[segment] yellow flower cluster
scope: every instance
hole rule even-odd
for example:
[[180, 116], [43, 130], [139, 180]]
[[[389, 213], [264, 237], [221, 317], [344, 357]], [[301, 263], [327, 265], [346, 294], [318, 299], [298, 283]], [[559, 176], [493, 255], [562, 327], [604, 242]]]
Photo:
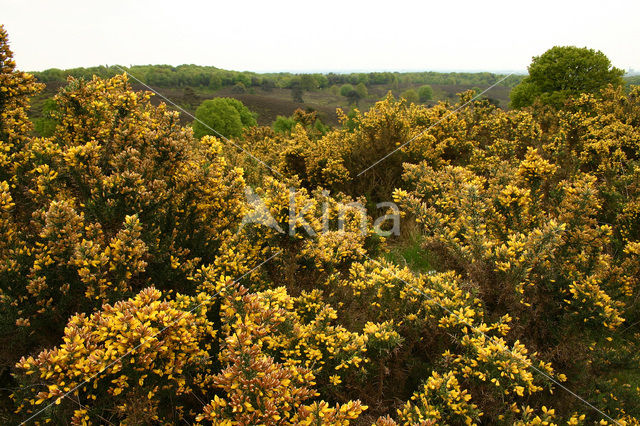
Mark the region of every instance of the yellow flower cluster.
[[[343, 127], [321, 135], [299, 123], [289, 136], [263, 131], [250, 133], [245, 141], [238, 142], [287, 178], [298, 179], [301, 185], [310, 189], [321, 187], [355, 196], [366, 194], [387, 199], [401, 178], [403, 162], [427, 159], [435, 164], [460, 161], [459, 154], [463, 151], [467, 157], [471, 156], [476, 142], [467, 137], [467, 120], [451, 113], [448, 105], [440, 104], [428, 109], [420, 105], [410, 104], [404, 99], [397, 100], [389, 93], [384, 99], [376, 103], [369, 111], [363, 112], [356, 109], [348, 116], [341, 110], [337, 111]], [[372, 174], [358, 177], [359, 173], [387, 154], [400, 146], [402, 142], [414, 139], [412, 143], [402, 147], [397, 154], [385, 160], [385, 167], [376, 168]], [[252, 175], [255, 167], [247, 167]], [[431, 132], [424, 132], [433, 126]], [[469, 99], [461, 99], [461, 104]]]
[[9, 173], [2, 176], [3, 212], [1, 229], [5, 229], [7, 243], [1, 251], [5, 277], [15, 283], [3, 290], [2, 305], [16, 313], [12, 321], [28, 328], [54, 319], [58, 322], [76, 312], [99, 307], [101, 303], [112, 302], [131, 296], [152, 283], [162, 289], [191, 291], [188, 278], [200, 264], [214, 261], [219, 248], [224, 248], [246, 210], [242, 170], [230, 167], [220, 155], [222, 143], [210, 137], [194, 144], [190, 130], [180, 126], [176, 113], [150, 103], [150, 93], [132, 93], [124, 75], [109, 80], [73, 81], [56, 96], [58, 126], [52, 138], [24, 138], [21, 145], [2, 139], [2, 148], [11, 153]]
[[[446, 350], [444, 354], [437, 352], [432, 353], [432, 357], [440, 357], [444, 362], [445, 369], [442, 374], [464, 379], [466, 383], [473, 382], [475, 386], [488, 387], [502, 398], [522, 398], [543, 389], [544, 378], [538, 374], [537, 369], [550, 376], [555, 375], [549, 363], [533, 360], [524, 345], [517, 341], [509, 346], [504, 338], [510, 330], [508, 323], [512, 320], [507, 314], [494, 323], [488, 324], [483, 321], [484, 309], [480, 301], [463, 288], [460, 278], [451, 272], [414, 276], [406, 269], [401, 269], [391, 264], [369, 261], [363, 264], [357, 263], [353, 265], [348, 278], [338, 282], [328, 281], [329, 288], [336, 287], [336, 292], [347, 292], [349, 302], [345, 302], [340, 314], [349, 316], [349, 312], [357, 311], [364, 312], [367, 318], [376, 318], [386, 321], [376, 324], [369, 322], [364, 325], [364, 330], [369, 336], [369, 347], [375, 347], [374, 340], [378, 339], [378, 345], [402, 338], [403, 346], [409, 348], [421, 345], [423, 341], [436, 342], [442, 339], [453, 339], [447, 347], [456, 349]], [[405, 318], [391, 333], [385, 333], [384, 329], [392, 324], [394, 318]], [[471, 392], [462, 388], [456, 379], [455, 387], [470, 399]], [[479, 412], [463, 420], [477, 419]], [[424, 413], [419, 408], [411, 407], [412, 412]], [[558, 375], [556, 380], [563, 380], [564, 376]], [[421, 422], [429, 417], [421, 418]]]
[[[239, 142], [281, 174], [276, 180], [247, 156], [209, 136], [196, 141], [167, 105], [153, 106], [150, 93], [131, 91], [126, 77], [70, 81], [55, 97], [56, 131], [48, 138], [33, 137], [27, 115], [28, 97], [41, 89], [31, 76], [15, 70], [4, 30], [0, 29], [0, 327], [11, 332], [12, 350], [1, 353], [3, 365], [14, 365], [12, 377], [0, 389], [12, 388], [16, 423], [46, 407], [35, 421], [78, 424], [101, 423], [326, 424], [350, 424], [376, 420], [376, 424], [577, 424], [601, 421], [599, 413], [586, 411], [569, 397], [551, 399], [543, 390], [561, 392], [552, 382], [563, 382], [624, 425], [638, 422], [637, 391], [631, 387], [637, 364], [637, 298], [640, 266], [640, 91], [611, 89], [575, 99], [562, 110], [505, 111], [463, 92], [457, 105], [440, 103], [430, 108], [387, 97], [366, 111], [339, 112], [343, 127], [326, 132], [312, 128], [313, 113], [296, 112], [299, 124], [288, 134], [252, 127]], [[404, 232], [415, 234], [416, 250], [434, 260], [422, 273], [379, 258], [388, 240], [375, 234], [368, 211], [358, 208], [390, 199], [402, 205]], [[383, 163], [357, 175], [396, 148]], [[404, 244], [404, 234], [390, 244]]]
[[[318, 318], [306, 327], [295, 322], [294, 301], [282, 288], [264, 293], [250, 294], [242, 287], [226, 288], [227, 295], [221, 309], [227, 337], [219, 357], [224, 366], [220, 373], [203, 381], [224, 392], [224, 397], [215, 396], [198, 417], [198, 421], [207, 420], [217, 424], [237, 424], [242, 425], [263, 424], [268, 425], [319, 424], [326, 425], [333, 424], [348, 425], [350, 420], [355, 419], [367, 408], [358, 401], [351, 401], [333, 408], [322, 400], [305, 405], [306, 401], [320, 395], [313, 388], [316, 378], [314, 372], [322, 369], [327, 361], [343, 352], [350, 352], [349, 346], [356, 346], [359, 342], [334, 341], [334, 335], [345, 334], [340, 330], [333, 330], [325, 324], [336, 316], [331, 312], [321, 311]], [[358, 365], [357, 356], [352, 356], [348, 362]], [[281, 358], [283, 362], [276, 362], [269, 352]], [[294, 347], [284, 347], [288, 338]], [[315, 336], [309, 335], [309, 328], [315, 332]], [[317, 326], [318, 321], [325, 326]]]
[[435, 425], [442, 422], [471, 425], [476, 423], [481, 415], [476, 405], [470, 402], [472, 398], [468, 391], [461, 388], [456, 376], [450, 372], [443, 375], [434, 372], [427, 380], [420, 390], [414, 393], [404, 407], [398, 410], [398, 420], [403, 424], [430, 424], [425, 422], [433, 420]]
[[[210, 346], [206, 341], [216, 334], [207, 318], [208, 296], [203, 293], [196, 298], [178, 295], [173, 301], [162, 300], [160, 291], [148, 287], [132, 299], [103, 306], [102, 310], [89, 316], [80, 313], [69, 320], [60, 346], [40, 353], [37, 357], [24, 357], [15, 365], [27, 380], [22, 395], [13, 395], [19, 402], [18, 412], [30, 413], [42, 406], [54, 403], [77, 408], [90, 407], [91, 417], [113, 409], [124, 419], [137, 422], [158, 420], [160, 415], [169, 414], [158, 406], [164, 393], [179, 395], [192, 392], [192, 385], [187, 370], [207, 359]], [[138, 413], [135, 409], [141, 399], [146, 402], [144, 413]], [[36, 395], [32, 398], [25, 396], [31, 393]]]
[[16, 170], [15, 156], [29, 140], [29, 134], [33, 127], [27, 116], [27, 110], [29, 106], [28, 98], [41, 90], [45, 86], [37, 82], [32, 74], [17, 71], [12, 52], [9, 47], [7, 31], [0, 25], [0, 164], [0, 181], [7, 181]]
[[[441, 169], [435, 169], [425, 164], [407, 166], [406, 176], [417, 188], [413, 191], [399, 190], [394, 193], [395, 200], [416, 216], [416, 220], [425, 230], [427, 246], [464, 273], [464, 277], [476, 282], [483, 293], [483, 301], [527, 309], [540, 298], [557, 297], [558, 289], [567, 309], [583, 319], [596, 319], [607, 328], [621, 325], [620, 302], [611, 299], [605, 289], [614, 278], [618, 286], [614, 291], [630, 295], [633, 277], [615, 265], [607, 250], [611, 240], [610, 228], [597, 224], [598, 201], [593, 178], [582, 176], [571, 182], [563, 181], [558, 184], [556, 196], [563, 196], [559, 204], [550, 198], [541, 186], [549, 179], [549, 166], [531, 149], [522, 161], [514, 165], [508, 174], [498, 171], [489, 179], [474, 174], [465, 168], [448, 166]], [[546, 283], [555, 283], [554, 288], [545, 291]], [[607, 279], [598, 279], [605, 274]]]

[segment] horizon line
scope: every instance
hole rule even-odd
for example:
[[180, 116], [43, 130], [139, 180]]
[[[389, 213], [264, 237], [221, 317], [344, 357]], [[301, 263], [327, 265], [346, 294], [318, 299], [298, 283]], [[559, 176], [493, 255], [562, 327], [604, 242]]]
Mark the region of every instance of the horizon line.
[[240, 72], [245, 72], [259, 74], [328, 74], [332, 73], [339, 74], [370, 73], [382, 72], [399, 73], [429, 72], [442, 73], [470, 73], [474, 74], [481, 73], [506, 74], [526, 75], [529, 71], [521, 69], [484, 69], [474, 68], [470, 69], [450, 68], [438, 68], [434, 69], [418, 68], [407, 68], [393, 69], [389, 68], [367, 69], [362, 68], [326, 69], [316, 68], [318, 69], [263, 69], [257, 70], [222, 68], [212, 65], [205, 65], [189, 63], [184, 63], [176, 65], [157, 63], [155, 64], [131, 64], [127, 65], [119, 64], [102, 64], [87, 66], [77, 66], [66, 68], [60, 68], [54, 66], [37, 70], [31, 70], [25, 71], [31, 73], [42, 72], [54, 69], [64, 71], [72, 69], [102, 67], [109, 68], [126, 66], [127, 68], [149, 66], [167, 66], [175, 68], [186, 65], [190, 65], [202, 67], [210, 67], [225, 71]]

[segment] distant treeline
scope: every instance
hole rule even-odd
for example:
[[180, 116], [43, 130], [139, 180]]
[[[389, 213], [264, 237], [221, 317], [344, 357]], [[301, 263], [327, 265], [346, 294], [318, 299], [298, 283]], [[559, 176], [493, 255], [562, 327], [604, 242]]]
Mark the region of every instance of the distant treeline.
[[[246, 87], [279, 88], [291, 88], [298, 85], [304, 90], [322, 89], [336, 85], [363, 83], [367, 86], [377, 85], [416, 84], [488, 86], [497, 82], [506, 75], [487, 72], [470, 73], [466, 72], [390, 72], [306, 74], [280, 73], [262, 73], [231, 71], [209, 66], [187, 65], [174, 66], [166, 65], [140, 65], [130, 67], [102, 66], [62, 70], [54, 68], [32, 73], [43, 83], [65, 82], [68, 76], [90, 79], [94, 75], [104, 78], [108, 78], [121, 73], [123, 69], [147, 84], [157, 87], [192, 87], [216, 89], [238, 85]], [[524, 76], [514, 75], [500, 84], [511, 88], [519, 83]]]
[[637, 75], [625, 76], [624, 79], [627, 83], [627, 85], [640, 85], [640, 75], [636, 74]]

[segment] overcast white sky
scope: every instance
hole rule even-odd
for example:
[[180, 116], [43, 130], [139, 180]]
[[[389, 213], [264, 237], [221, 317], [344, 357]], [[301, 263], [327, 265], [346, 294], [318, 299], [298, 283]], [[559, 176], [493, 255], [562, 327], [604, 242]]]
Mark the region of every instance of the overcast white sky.
[[399, 0], [350, 2], [346, 0], [249, 1], [245, 0], [206, 1], [166, 0], [142, 1], [0, 0], [0, 22], [7, 29], [19, 69], [36, 70], [107, 64], [173, 64], [192, 63], [236, 70], [267, 71], [426, 70], [525, 70], [532, 57], [555, 45], [578, 45], [602, 50], [619, 68], [640, 70], [640, 1], [593, 1], [531, 0], [524, 2], [510, 1], [411, 1]]

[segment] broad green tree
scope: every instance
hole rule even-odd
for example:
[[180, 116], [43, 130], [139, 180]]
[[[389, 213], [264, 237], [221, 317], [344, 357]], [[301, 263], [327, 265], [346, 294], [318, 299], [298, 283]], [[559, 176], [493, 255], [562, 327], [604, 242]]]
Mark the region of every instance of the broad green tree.
[[368, 95], [367, 89], [364, 83], [360, 83], [355, 87], [350, 84], [344, 84], [340, 89], [340, 94], [345, 97], [346, 97], [350, 105], [357, 105], [360, 100]]
[[355, 87], [355, 91], [356, 91], [360, 98], [365, 98], [368, 96], [368, 92], [367, 88], [365, 84], [361, 82]]
[[417, 92], [413, 89], [408, 89], [401, 94], [401, 97], [406, 99], [408, 102], [412, 103], [416, 103], [419, 101], [419, 97]]
[[433, 90], [431, 86], [429, 85], [422, 85], [418, 90], [418, 94], [420, 102], [425, 102], [433, 99]]
[[613, 67], [609, 59], [600, 51], [572, 46], [557, 46], [550, 49], [540, 56], [534, 57], [531, 64], [528, 68], [529, 74], [518, 86], [513, 89], [511, 96], [511, 107], [519, 108], [531, 105], [537, 99], [544, 104], [559, 106], [569, 97], [583, 93], [597, 93], [609, 84], [616, 86], [623, 84], [624, 70]]
[[309, 74], [302, 74], [300, 77], [300, 84], [303, 90], [308, 91], [313, 91], [317, 89], [318, 87], [318, 82], [313, 75]]
[[340, 94], [343, 96], [347, 97], [351, 91], [352, 92], [354, 89], [354, 87], [350, 84], [345, 84], [341, 86], [340, 90]]
[[239, 100], [230, 98], [214, 98], [203, 102], [197, 109], [195, 114], [196, 118], [192, 125], [195, 137], [200, 138], [206, 135], [212, 135], [217, 136], [216, 131], [228, 138], [237, 137], [242, 135], [243, 128], [257, 125], [254, 114]]

